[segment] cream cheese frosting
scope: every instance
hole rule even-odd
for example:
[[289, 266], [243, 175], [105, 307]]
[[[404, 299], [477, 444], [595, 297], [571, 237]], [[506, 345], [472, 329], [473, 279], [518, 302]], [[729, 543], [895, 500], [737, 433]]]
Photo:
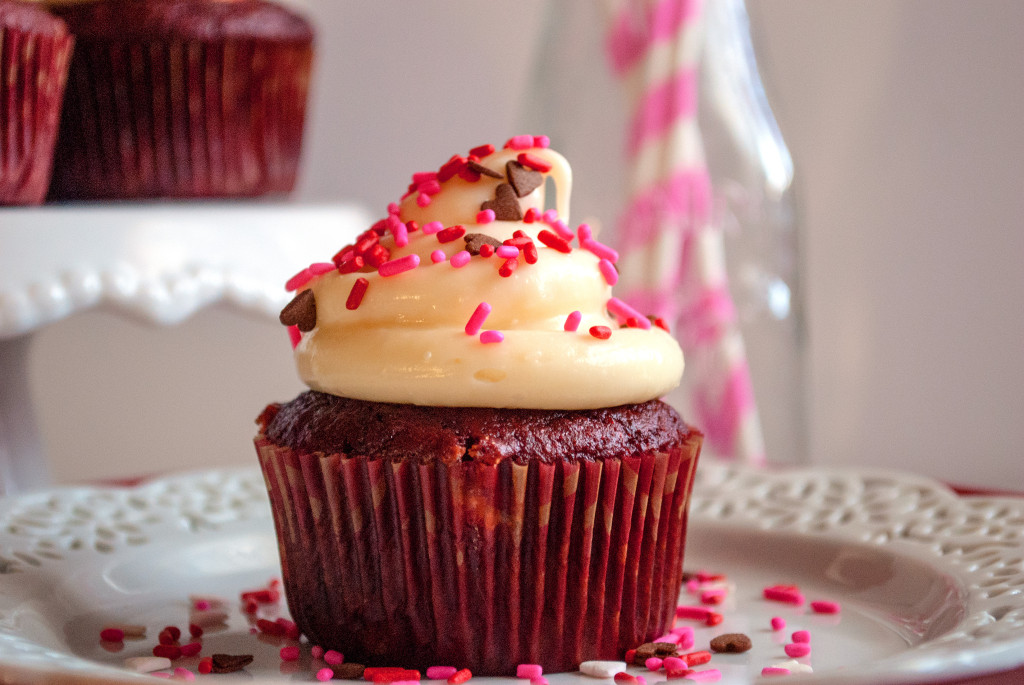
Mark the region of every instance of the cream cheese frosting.
[[[500, 151], [483, 145], [466, 156], [455, 156], [438, 171], [416, 174], [403, 200], [389, 207], [389, 216], [338, 253], [330, 264], [313, 265], [288, 282], [299, 293], [282, 314], [282, 323], [291, 324], [299, 377], [314, 390], [363, 400], [435, 406], [476, 406], [545, 409], [586, 409], [642, 402], [662, 396], [678, 385], [683, 371], [683, 352], [666, 330], [611, 296], [616, 253], [595, 240], [585, 224], [572, 231], [567, 223], [572, 171], [563, 157], [548, 148], [544, 137], [516, 136]], [[556, 189], [553, 209], [545, 209], [548, 177]]]

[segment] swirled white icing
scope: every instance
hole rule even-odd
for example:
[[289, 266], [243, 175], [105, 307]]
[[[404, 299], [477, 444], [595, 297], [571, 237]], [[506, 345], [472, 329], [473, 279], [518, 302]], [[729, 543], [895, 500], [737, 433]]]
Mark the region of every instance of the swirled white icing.
[[[545, 244], [551, 234], [566, 233], [565, 224], [552, 226], [555, 212], [562, 222], [567, 222], [571, 174], [565, 159], [545, 147], [524, 148], [523, 144], [481, 156], [478, 163], [500, 176], [479, 175], [457, 160], [452, 163], [463, 172], [449, 178], [418, 174], [410, 191], [390, 213], [408, 227], [408, 244], [388, 232], [378, 239], [391, 260], [419, 260], [417, 267], [387, 277], [371, 267], [345, 274], [345, 267], [312, 277], [300, 288], [312, 290], [315, 300], [315, 326], [303, 333], [295, 349], [299, 375], [311, 389], [364, 400], [439, 406], [477, 406], [552, 409], [584, 409], [640, 402], [660, 397], [678, 385], [684, 368], [680, 347], [668, 333], [641, 316], [629, 321], [607, 311], [611, 293], [609, 263], [602, 274], [598, 255], [615, 258], [598, 245], [572, 238], [568, 254]], [[478, 216], [483, 202], [494, 199], [498, 185], [506, 182], [506, 165], [527, 152], [555, 183], [558, 208], [539, 219], [545, 205], [545, 183], [516, 200], [527, 220], [494, 220]], [[518, 257], [473, 255], [459, 268], [451, 258], [468, 247], [462, 237], [442, 243], [431, 222], [464, 227], [467, 234], [482, 234], [505, 242], [521, 230]], [[491, 306], [481, 332], [467, 332], [466, 325], [482, 302]], [[353, 310], [353, 291], [358, 279], [365, 279], [365, 293]], [[580, 312], [578, 329], [566, 331], [566, 319], [572, 312]], [[536, 246], [535, 261], [526, 253], [524, 233]], [[516, 269], [504, 277], [500, 267], [514, 260]], [[440, 249], [445, 261], [434, 262], [431, 255]], [[501, 342], [483, 342], [501, 336]]]

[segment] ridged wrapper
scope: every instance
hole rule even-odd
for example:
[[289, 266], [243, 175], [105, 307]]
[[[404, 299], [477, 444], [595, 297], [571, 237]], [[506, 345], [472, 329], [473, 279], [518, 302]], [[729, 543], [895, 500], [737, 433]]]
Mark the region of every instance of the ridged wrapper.
[[519, 663], [539, 663], [547, 672], [574, 671], [584, 659], [620, 659], [624, 651], [663, 634], [671, 624], [681, 584], [688, 502], [703, 436], [694, 430], [679, 444], [663, 451], [605, 460], [521, 461], [509, 458], [493, 465], [467, 460], [452, 464], [303, 453], [258, 437], [255, 441], [273, 510], [288, 604], [294, 619], [311, 643], [342, 652], [347, 661], [421, 669], [439, 664], [468, 668], [476, 675], [513, 675]]

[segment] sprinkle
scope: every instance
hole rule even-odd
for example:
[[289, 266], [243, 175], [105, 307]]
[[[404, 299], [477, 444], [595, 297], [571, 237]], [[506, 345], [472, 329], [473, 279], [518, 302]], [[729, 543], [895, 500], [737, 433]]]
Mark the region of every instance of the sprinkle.
[[528, 264], [534, 264], [537, 262], [539, 255], [536, 245], [531, 241], [523, 247], [523, 253], [525, 260]]
[[169, 636], [171, 642], [177, 641], [181, 636], [181, 631], [178, 627], [174, 626], [165, 626], [160, 634], [161, 636], [165, 635]]
[[662, 658], [655, 657], [651, 657], [645, 660], [645, 666], [648, 670], [653, 671], [657, 671], [661, 669], [663, 662]]
[[539, 172], [545, 173], [551, 170], [552, 166], [548, 161], [536, 155], [524, 152], [519, 154], [517, 157], [517, 161], [524, 166]]
[[612, 332], [609, 327], [597, 325], [590, 327], [589, 332], [592, 337], [603, 340], [610, 338]]
[[325, 667], [320, 669], [316, 672], [315, 677], [318, 681], [323, 682], [329, 681], [333, 678], [334, 674], [333, 670]]
[[504, 336], [500, 331], [492, 330], [481, 332], [480, 337], [480, 342], [486, 344], [495, 343], [499, 343], [504, 340]]
[[511, 276], [514, 271], [518, 268], [519, 263], [517, 258], [506, 259], [499, 269], [499, 275], [506, 278]]
[[769, 600], [782, 602], [800, 606], [804, 604], [804, 597], [795, 586], [787, 586], [777, 585], [764, 588], [763, 593], [764, 598]]
[[659, 643], [663, 643], [678, 644], [680, 637], [678, 634], [671, 633], [660, 636], [654, 639], [653, 642]]
[[101, 640], [113, 642], [123, 642], [125, 634], [122, 628], [106, 628], [100, 631], [100, 636]]
[[662, 317], [654, 317], [653, 322], [655, 326], [665, 331], [666, 332], [670, 332], [667, 324]]
[[798, 658], [809, 655], [811, 651], [811, 646], [807, 643], [791, 643], [784, 646], [784, 650], [787, 656]]
[[684, 678], [694, 672], [693, 669], [683, 668], [678, 668], [666, 669], [666, 679], [669, 680]]
[[504, 147], [507, 149], [520, 150], [529, 149], [534, 147], [534, 136], [530, 135], [518, 135], [511, 138], [506, 142]]
[[189, 628], [189, 632], [191, 637], [195, 638], [199, 638], [204, 634], [204, 628], [194, 623], [190, 623]]
[[378, 272], [381, 277], [390, 277], [416, 268], [419, 264], [420, 260], [418, 254], [411, 254], [404, 257], [388, 261], [382, 264], [378, 268]]
[[638, 681], [637, 677], [625, 671], [620, 671], [614, 675], [615, 682], [624, 685], [635, 685]]
[[444, 228], [442, 223], [439, 221], [432, 221], [423, 225], [422, 232], [427, 235], [436, 234]]
[[353, 273], [362, 269], [363, 269], [366, 264], [364, 257], [358, 255], [344, 262], [339, 265], [338, 270], [339, 274], [345, 275], [343, 274]]
[[[208, 627], [223, 624], [227, 622], [228, 615], [226, 611], [219, 609], [211, 609], [204, 611], [194, 611], [190, 613], [190, 622], [201, 627]], [[257, 602], [252, 602], [253, 606], [258, 608]], [[299, 333], [296, 326], [295, 332]]]
[[811, 637], [809, 631], [805, 630], [799, 630], [792, 633], [792, 642], [797, 643], [810, 643]]
[[668, 656], [663, 661], [663, 666], [666, 670], [673, 669], [681, 669], [689, 667], [685, 660], [677, 657]]
[[574, 237], [572, 232], [565, 223], [565, 222], [559, 219], [555, 219], [547, 224], [566, 241], [571, 241]]
[[349, 310], [355, 310], [359, 307], [368, 288], [369, 283], [367, 279], [360, 277], [353, 284], [346, 301], [346, 308]]
[[468, 264], [472, 257], [471, 253], [466, 250], [461, 250], [453, 255], [450, 260], [451, 265], [455, 268], [460, 268]]
[[438, 249], [431, 252], [430, 258], [433, 263], [437, 264], [446, 261], [447, 257], [444, 251], [440, 249]]
[[312, 278], [312, 274], [308, 268], [306, 268], [297, 273], [286, 281], [285, 286], [286, 291], [291, 292], [296, 290], [303, 286]]
[[398, 215], [400, 212], [400, 207], [398, 203], [392, 202], [387, 205], [387, 211], [389, 215]]
[[466, 232], [464, 227], [460, 225], [455, 225], [436, 232], [436, 236], [438, 241], [443, 244], [462, 238]]
[[680, 657], [690, 667], [706, 664], [710, 661], [712, 656], [710, 652], [705, 650], [701, 650], [685, 654]]
[[550, 224], [558, 220], [558, 215], [555, 209], [549, 209], [542, 213], [541, 220], [545, 223]]
[[300, 654], [298, 646], [286, 646], [281, 648], [280, 653], [280, 657], [282, 661], [293, 661], [298, 660]]
[[618, 281], [619, 275], [612, 262], [606, 259], [601, 259], [598, 263], [599, 270], [604, 277], [606, 282], [609, 286], [614, 286]]
[[139, 673], [148, 673], [169, 668], [172, 666], [170, 659], [163, 657], [138, 656], [126, 658], [123, 663], [126, 669]]
[[585, 240], [580, 240], [580, 246], [594, 254], [600, 258], [607, 259], [614, 263], [618, 261], [619, 257], [618, 252], [612, 248], [601, 243], [593, 239], [587, 239]]
[[432, 201], [431, 197], [427, 194], [421, 191], [417, 196], [416, 201], [417, 205], [422, 208], [426, 207], [430, 205]]
[[181, 657], [181, 648], [175, 645], [159, 644], [153, 647], [152, 652], [153, 656], [167, 658], [173, 660]]
[[324, 655], [325, 651], [322, 646], [315, 645], [311, 647], [311, 656], [315, 659], [319, 659]]
[[256, 623], [258, 630], [264, 634], [274, 636], [284, 636], [285, 632], [285, 628], [276, 622], [265, 619], [258, 619]]
[[786, 661], [771, 665], [774, 667], [787, 669], [792, 673], [813, 673], [813, 669], [810, 665], [802, 663], [795, 659], [791, 659]]
[[518, 664], [516, 671], [516, 678], [527, 679], [539, 678], [543, 673], [543, 669], [541, 665], [535, 664]]
[[764, 667], [761, 672], [761, 676], [773, 676], [786, 675], [790, 674], [790, 670], [785, 668], [779, 667]]
[[476, 335], [480, 330], [485, 320], [492, 310], [492, 307], [486, 302], [481, 302], [475, 309], [465, 326], [465, 333], [471, 336]]
[[476, 220], [478, 224], [486, 224], [495, 221], [496, 215], [494, 209], [483, 209], [477, 213]]
[[335, 650], [327, 650], [323, 655], [323, 659], [327, 664], [332, 666], [341, 664], [344, 660], [343, 654]]
[[182, 667], [176, 667], [174, 670], [173, 676], [175, 680], [190, 681], [195, 681], [195, 674], [186, 668]]
[[685, 676], [684, 679], [700, 682], [714, 682], [721, 679], [722, 675], [719, 669], [707, 669], [702, 671], [695, 671]]
[[534, 136], [533, 141], [534, 147], [543, 148], [547, 148], [550, 144], [550, 140], [548, 136], [544, 135], [540, 135], [538, 136]]
[[608, 300], [606, 305], [609, 311], [613, 314], [623, 319], [636, 318], [640, 328], [647, 330], [651, 328], [651, 322], [635, 309], [618, 298], [613, 297]]
[[208, 674], [212, 672], [212, 657], [207, 656], [201, 659], [197, 667], [197, 671], [201, 674]]
[[550, 248], [567, 254], [573, 250], [565, 239], [547, 230], [541, 230], [537, 237], [541, 243]]
[[837, 614], [841, 612], [841, 606], [838, 602], [830, 601], [813, 601], [810, 606], [815, 613], [828, 614]]
[[419, 184], [418, 189], [421, 193], [428, 195], [435, 195], [440, 192], [441, 187], [436, 177], [436, 174], [432, 177]]
[[725, 595], [725, 591], [721, 589], [709, 589], [701, 592], [700, 600], [703, 604], [710, 605], [719, 605], [724, 599]]
[[470, 670], [465, 668], [458, 671], [447, 679], [447, 683], [450, 685], [459, 685], [466, 682], [472, 678], [472, 674]]
[[588, 240], [592, 238], [593, 234], [590, 225], [585, 223], [581, 223], [577, 229], [577, 236], [581, 244], [584, 240]]
[[724, 620], [724, 616], [722, 614], [715, 612], [710, 612], [706, 620], [705, 621], [705, 625], [711, 627], [718, 625]]
[[203, 646], [201, 642], [192, 642], [181, 646], [181, 655], [187, 657], [195, 656], [201, 652]]
[[579, 666], [580, 672], [588, 676], [599, 678], [611, 678], [617, 673], [625, 670], [626, 666], [625, 662], [619, 661], [610, 661], [593, 660], [582, 662]]
[[777, 631], [783, 630], [786, 626], [786, 622], [784, 618], [777, 616], [771, 618], [771, 624], [772, 630]]
[[481, 159], [490, 155], [495, 151], [495, 147], [489, 143], [472, 148], [470, 151], [470, 155]]
[[536, 208], [530, 207], [525, 213], [523, 219], [524, 223], [533, 223], [537, 221], [539, 217], [539, 214]]
[[549, 682], [547, 678], [541, 675], [530, 679], [530, 685], [549, 685]]
[[519, 250], [517, 247], [510, 245], [502, 245], [495, 248], [495, 253], [498, 257], [506, 259], [519, 257]]
[[435, 680], [446, 680], [457, 672], [456, 668], [452, 666], [431, 666], [426, 669], [426, 675], [428, 679]]
[[626, 651], [624, 655], [624, 659], [627, 664], [632, 664], [634, 661], [636, 655], [637, 649], [633, 648]]
[[412, 175], [412, 182], [418, 186], [431, 181], [437, 181], [437, 173], [432, 171], [426, 171], [424, 172], [417, 172]]

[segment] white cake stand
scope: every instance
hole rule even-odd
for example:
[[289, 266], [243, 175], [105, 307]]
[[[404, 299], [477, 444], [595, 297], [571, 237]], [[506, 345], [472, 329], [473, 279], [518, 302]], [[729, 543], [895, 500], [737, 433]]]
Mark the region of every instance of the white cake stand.
[[28, 490], [48, 484], [48, 471], [30, 401], [27, 360], [32, 331], [84, 309], [103, 308], [168, 326], [184, 320], [207, 305], [220, 302], [275, 318], [289, 298], [282, 285], [301, 265], [324, 260], [372, 223], [368, 212], [354, 206], [270, 204], [248, 203], [136, 203], [0, 209], [0, 494]]

